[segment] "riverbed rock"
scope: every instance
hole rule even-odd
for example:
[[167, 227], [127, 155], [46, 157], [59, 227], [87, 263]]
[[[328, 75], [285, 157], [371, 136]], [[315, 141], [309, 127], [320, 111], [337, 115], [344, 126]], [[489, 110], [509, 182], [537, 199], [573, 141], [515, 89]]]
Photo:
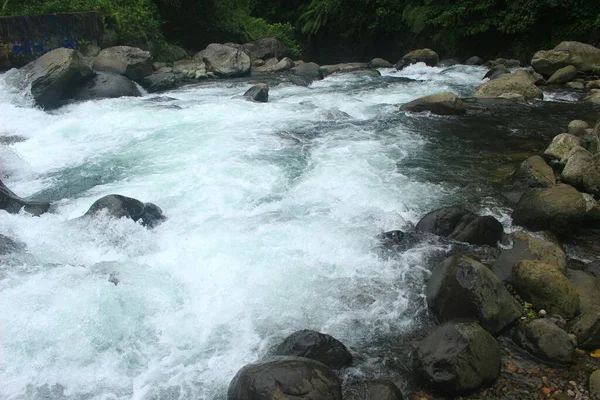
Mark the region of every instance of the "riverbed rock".
[[2, 256], [19, 251], [25, 248], [25, 244], [21, 242], [15, 240], [4, 235], [0, 234], [0, 256]]
[[562, 133], [553, 138], [551, 143], [544, 153], [545, 157], [556, 160], [565, 160], [566, 162], [566, 157], [570, 154], [573, 149], [578, 146], [582, 146], [582, 142], [581, 138], [571, 134], [566, 133]]
[[291, 72], [295, 75], [300, 77], [310, 82], [323, 79], [324, 76], [318, 64], [311, 62], [307, 62], [309, 63], [304, 63], [291, 69]]
[[156, 73], [144, 79], [143, 84], [144, 88], [150, 93], [155, 93], [173, 89], [177, 86], [177, 80], [175, 74], [171, 73]]
[[418, 376], [425, 382], [439, 391], [449, 395], [462, 394], [494, 382], [498, 376], [500, 369], [500, 348], [497, 342], [489, 333], [473, 322], [464, 322], [450, 321], [441, 325], [421, 341], [413, 357], [413, 367]]
[[568, 133], [573, 135], [576, 136], [580, 137], [584, 136], [587, 132], [588, 127], [589, 129], [589, 125], [587, 122], [580, 120], [574, 120], [569, 123], [568, 128]]
[[404, 400], [402, 394], [396, 385], [392, 381], [378, 380], [372, 381], [360, 381], [351, 383], [344, 386], [343, 391], [343, 396], [344, 400]]
[[220, 44], [213, 43], [208, 45], [206, 49], [198, 53], [194, 57], [194, 61], [205, 64], [208, 72], [212, 72], [221, 77], [229, 77], [244, 76], [249, 74], [251, 65], [251, 60], [249, 56], [241, 50]]
[[413, 50], [402, 57], [402, 59], [396, 64], [396, 68], [399, 70], [409, 65], [417, 63], [422, 62], [429, 66], [435, 66], [438, 64], [439, 60], [438, 54], [434, 51], [425, 47], [424, 49]]
[[528, 100], [533, 99], [543, 99], [543, 92], [536, 86], [532, 82], [527, 72], [523, 71], [517, 71], [516, 73], [510, 74], [504, 74], [484, 83], [476, 88], [475, 97], [480, 98], [496, 98], [505, 93], [517, 93], [523, 95], [524, 98]]
[[533, 72], [531, 75], [531, 79], [535, 86], [542, 86], [547, 84], [547, 82], [545, 78], [540, 74], [536, 72]]
[[416, 112], [430, 111], [434, 114], [443, 115], [461, 115], [467, 113], [464, 104], [458, 96], [450, 92], [443, 92], [432, 95], [421, 97], [401, 106], [401, 109]]
[[483, 59], [477, 56], [472, 56], [474, 57], [471, 57], [465, 61], [465, 65], [478, 66], [482, 65], [486, 62]]
[[301, 330], [287, 337], [276, 349], [276, 355], [285, 356], [294, 356], [312, 359], [320, 362], [333, 369], [339, 369], [348, 366], [352, 363], [352, 356], [344, 344], [330, 335], [324, 334], [310, 330]]
[[373, 58], [369, 63], [369, 67], [372, 68], [393, 68], [393, 64], [386, 60], [381, 58]]
[[253, 86], [244, 93], [244, 96], [256, 102], [267, 102], [269, 95], [269, 85], [266, 83], [260, 83]]
[[118, 74], [106, 72], [97, 72], [95, 76], [88, 80], [83, 84], [75, 88], [74, 92], [68, 96], [72, 99], [82, 101], [96, 99], [127, 97], [137, 97], [141, 95], [135, 83], [126, 77]]
[[515, 232], [513, 235], [513, 244], [512, 248], [504, 249], [492, 267], [492, 271], [498, 278], [504, 282], [512, 282], [512, 273], [514, 266], [522, 260], [537, 260], [547, 264], [555, 266], [561, 273], [566, 274], [567, 266], [567, 258], [563, 250], [557, 244], [550, 241], [538, 238], [523, 232]]
[[536, 155], [529, 158], [522, 162], [518, 169], [514, 172], [512, 179], [514, 185], [522, 189], [533, 188], [543, 188], [553, 186], [556, 182], [556, 178], [552, 169], [543, 159], [542, 157]]
[[485, 78], [492, 80], [502, 75], [506, 74], [510, 74], [510, 72], [506, 66], [502, 64], [501, 64], [492, 68], [484, 75], [482, 79], [487, 79]]
[[600, 370], [596, 370], [590, 375], [589, 382], [589, 388], [590, 392], [591, 400], [600, 400]]
[[245, 52], [249, 55], [250, 59], [253, 61], [257, 59], [262, 59], [266, 60], [270, 58], [275, 58], [279, 59], [284, 55], [286, 51], [285, 47], [279, 39], [273, 37], [256, 40], [252, 42], [246, 43], [241, 46]]
[[567, 277], [573, 285], [578, 295], [580, 303], [579, 303], [581, 315], [574, 320], [570, 322], [571, 332], [575, 334], [578, 339], [578, 345], [583, 348], [588, 349], [592, 349], [600, 348], [600, 279], [597, 278], [585, 272], [569, 269], [567, 273]]
[[501, 281], [484, 265], [467, 256], [452, 256], [435, 267], [427, 284], [426, 293], [428, 306], [440, 320], [445, 321], [453, 319], [470, 319], [478, 321], [482, 327], [493, 335], [497, 335], [514, 323], [521, 317], [521, 308], [519, 303], [507, 290]]
[[551, 322], [546, 319], [538, 319], [531, 321], [524, 321], [519, 324], [513, 336], [514, 341], [520, 346], [539, 359], [553, 363], [570, 364], [573, 360], [575, 353], [575, 346], [570, 339], [568, 333]]
[[13, 192], [0, 180], [0, 209], [12, 214], [17, 214], [22, 210], [34, 216], [38, 216], [48, 211], [50, 207], [50, 202], [29, 201], [18, 196]]
[[536, 52], [531, 60], [531, 64], [534, 69], [546, 77], [549, 77], [560, 69], [570, 65], [575, 67], [578, 71], [589, 72], [600, 70], [600, 49], [590, 45], [578, 42], [569, 41], [562, 42], [552, 50], [544, 50]]
[[592, 80], [586, 83], [586, 84], [585, 88], [588, 90], [596, 89], [600, 89], [600, 79], [595, 79], [597, 80]]
[[152, 64], [152, 57], [150, 53], [135, 47], [125, 46], [116, 46], [102, 50], [95, 59], [93, 63], [93, 68], [98, 71], [103, 71], [110, 72], [125, 76], [134, 81], [139, 81], [151, 75], [153, 71]]
[[579, 101], [595, 104], [599, 104], [600, 106], [600, 89], [592, 89], [589, 94], [588, 94]]
[[93, 72], [83, 61], [76, 51], [64, 48], [60, 48], [49, 52], [38, 58], [24, 67], [21, 71], [24, 81], [31, 85], [31, 94], [36, 104], [41, 107], [47, 109], [52, 109], [60, 106], [61, 101], [65, 100], [66, 95], [71, 88], [76, 87], [87, 78], [91, 76]]
[[585, 85], [581, 82], [569, 82], [565, 85], [570, 89], [579, 91], [583, 91], [585, 89]]
[[577, 73], [577, 68], [571, 65], [569, 65], [560, 69], [553, 73], [551, 77], [547, 80], [547, 84], [563, 84], [569, 82], [576, 77]]
[[527, 228], [536, 231], [548, 230], [560, 237], [568, 236], [580, 227], [586, 212], [586, 205], [582, 194], [571, 186], [564, 184], [558, 184], [548, 188], [535, 188], [527, 190], [516, 205], [512, 215], [513, 223]]
[[89, 210], [85, 213], [84, 217], [93, 217], [103, 212], [114, 218], [129, 218], [136, 222], [140, 221], [141, 225], [151, 228], [155, 227], [167, 219], [158, 206], [152, 203], [144, 203], [136, 199], [120, 195], [113, 194], [105, 196], [93, 203]]
[[593, 155], [588, 151], [581, 147], [575, 147], [569, 154], [566, 164], [560, 176], [564, 182], [569, 184], [586, 192], [595, 194], [600, 192], [600, 155]]
[[492, 216], [479, 216], [461, 207], [455, 206], [441, 208], [425, 215], [416, 226], [417, 232], [429, 232], [439, 236], [446, 237], [455, 240], [469, 243], [477, 245], [483, 245], [496, 246], [503, 234], [503, 227], [501, 223]]
[[513, 286], [519, 295], [526, 301], [533, 304], [536, 309], [543, 309], [552, 314], [556, 314], [566, 319], [571, 319], [576, 315], [579, 305], [579, 298], [574, 286], [555, 266], [534, 260], [522, 260], [513, 268], [512, 277]]
[[230, 383], [227, 395], [227, 400], [238, 400], [283, 399], [292, 398], [300, 400], [342, 400], [341, 385], [340, 380], [333, 371], [323, 364], [313, 360], [299, 357], [288, 357], [276, 356], [244, 366], [235, 376]]
[[287, 71], [291, 69], [295, 66], [295, 63], [290, 58], [286, 57], [284, 57], [284, 58], [272, 67], [271, 66], [270, 71], [275, 72], [275, 73]]

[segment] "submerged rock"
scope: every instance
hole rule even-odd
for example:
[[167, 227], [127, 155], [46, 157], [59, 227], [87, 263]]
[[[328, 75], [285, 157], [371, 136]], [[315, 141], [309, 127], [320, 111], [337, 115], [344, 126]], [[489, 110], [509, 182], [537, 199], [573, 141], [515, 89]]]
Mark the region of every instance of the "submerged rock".
[[284, 399], [292, 397], [299, 400], [342, 400], [341, 385], [340, 381], [334, 372], [322, 363], [305, 358], [297, 357], [287, 357], [277, 356], [245, 366], [238, 372], [230, 383], [227, 395], [227, 400], [235, 400]]
[[135, 83], [126, 77], [121, 75], [105, 72], [98, 72], [93, 78], [89, 79], [82, 85], [76, 88], [69, 96], [75, 100], [87, 100], [108, 98], [129, 97], [137, 97], [141, 95]]
[[250, 73], [251, 61], [249, 56], [239, 49], [219, 44], [208, 44], [206, 49], [198, 53], [194, 57], [194, 61], [199, 63], [203, 62], [206, 66], [207, 70], [214, 73], [218, 76], [227, 77], [244, 76]]
[[464, 322], [450, 321], [441, 325], [425, 338], [419, 345], [413, 357], [413, 366], [415, 371], [423, 380], [434, 388], [448, 395], [456, 395], [471, 391], [495, 381], [500, 371], [500, 347], [494, 338], [487, 332], [474, 322]]
[[302, 330], [292, 334], [283, 341], [278, 347], [276, 351], [276, 355], [287, 356], [297, 356], [312, 359], [320, 362], [333, 369], [339, 369], [348, 366], [352, 363], [352, 356], [344, 344], [333, 337], [329, 335], [309, 330]]
[[50, 202], [29, 201], [18, 196], [5, 186], [5, 185], [0, 179], [0, 209], [7, 211], [9, 213], [14, 214], [19, 213], [22, 209], [30, 214], [34, 216], [38, 216], [48, 211], [50, 207]]
[[269, 85], [266, 83], [261, 83], [253, 86], [244, 93], [244, 96], [254, 101], [259, 102], [267, 102], [269, 95]]
[[402, 394], [396, 385], [392, 381], [377, 380], [375, 381], [362, 381], [354, 382], [344, 386], [343, 395], [344, 400], [403, 400]]
[[541, 187], [541, 188], [553, 186], [556, 182], [556, 178], [552, 169], [543, 159], [542, 157], [536, 155], [529, 158], [523, 162], [515, 172], [512, 177], [514, 185], [523, 189]]
[[521, 316], [521, 308], [518, 302], [507, 290], [499, 279], [484, 265], [467, 256], [452, 256], [434, 268], [426, 288], [427, 302], [429, 307], [440, 320], [445, 321], [457, 318], [472, 319], [478, 321], [490, 334], [497, 335], [518, 320]]
[[430, 111], [435, 114], [442, 115], [461, 115], [466, 113], [465, 107], [462, 101], [455, 94], [448, 92], [445, 92], [419, 98], [401, 106], [401, 109], [416, 112]]
[[409, 65], [417, 63], [422, 62], [429, 66], [435, 66], [438, 64], [439, 60], [438, 54], [434, 51], [425, 47], [424, 49], [413, 50], [402, 57], [402, 59], [396, 64], [396, 68], [399, 70]]
[[116, 218], [121, 218], [125, 217], [131, 219], [136, 222], [140, 221], [142, 225], [151, 228], [156, 226], [167, 219], [164, 215], [159, 207], [152, 203], [144, 203], [136, 199], [124, 196], [113, 194], [104, 197], [94, 202], [90, 208], [83, 217], [89, 217], [94, 216], [104, 211], [109, 215]]
[[537, 319], [532, 321], [527, 321], [520, 323], [513, 337], [516, 343], [523, 348], [536, 357], [542, 360], [555, 363], [568, 364], [572, 362], [575, 354], [575, 346], [565, 331], [546, 319]]
[[125, 46], [117, 46], [103, 49], [93, 62], [93, 68], [98, 71], [103, 71], [110, 72], [125, 76], [134, 81], [139, 81], [151, 75], [153, 71], [152, 62], [152, 57], [150, 53], [135, 47]]

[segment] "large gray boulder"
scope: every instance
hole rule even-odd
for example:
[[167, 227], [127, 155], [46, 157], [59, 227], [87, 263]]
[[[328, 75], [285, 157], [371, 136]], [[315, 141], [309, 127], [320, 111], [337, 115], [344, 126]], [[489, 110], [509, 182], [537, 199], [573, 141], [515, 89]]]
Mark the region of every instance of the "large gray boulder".
[[567, 157], [575, 147], [582, 146], [582, 140], [578, 137], [568, 133], [563, 133], [554, 137], [549, 147], [545, 150], [544, 154], [548, 159], [563, 160], [566, 162]]
[[134, 81], [140, 81], [153, 73], [153, 69], [152, 64], [153, 60], [150, 52], [134, 47], [126, 46], [117, 46], [103, 49], [93, 62], [93, 68], [98, 71], [105, 71], [114, 73], [125, 76]]
[[206, 65], [207, 70], [214, 73], [218, 76], [223, 77], [227, 77], [244, 76], [249, 74], [251, 66], [251, 61], [249, 56], [241, 50], [220, 44], [209, 44], [206, 49], [198, 53], [194, 57], [194, 61], [199, 63], [202, 62]]
[[430, 111], [435, 114], [442, 115], [461, 115], [467, 113], [464, 104], [459, 97], [450, 92], [443, 92], [432, 95], [421, 97], [401, 106], [401, 109], [416, 112]]
[[108, 98], [129, 97], [136, 97], [141, 95], [135, 83], [126, 77], [121, 75], [105, 72], [98, 72], [95, 76], [88, 80], [83, 84], [77, 87], [72, 93], [70, 97], [76, 100], [87, 100]]
[[547, 240], [540, 239], [524, 232], [515, 232], [513, 235], [513, 247], [504, 249], [492, 267], [492, 272], [501, 280], [509, 283], [512, 279], [512, 271], [515, 265], [522, 260], [528, 259], [541, 261], [541, 262], [555, 266], [561, 273], [566, 274], [567, 266], [567, 258], [565, 253], [557, 244]]
[[344, 400], [404, 400], [402, 394], [396, 385], [392, 381], [377, 380], [375, 381], [362, 381], [354, 382], [344, 386], [343, 395]]
[[529, 158], [522, 162], [518, 169], [515, 172], [512, 177], [514, 185], [523, 189], [540, 187], [543, 188], [553, 186], [556, 182], [556, 178], [552, 169], [543, 159], [542, 157], [536, 155]]
[[120, 195], [108, 195], [100, 199], [93, 203], [89, 210], [85, 213], [84, 217], [93, 217], [103, 213], [115, 218], [128, 218], [140, 223], [144, 226], [152, 228], [158, 225], [167, 219], [158, 206], [152, 203], [144, 203], [136, 199]]
[[41, 107], [46, 109], [50, 109], [58, 107], [61, 101], [65, 100], [67, 92], [72, 88], [78, 85], [87, 78], [91, 76], [93, 72], [83, 61], [76, 51], [71, 49], [61, 48], [47, 53], [25, 66], [22, 70], [23, 77], [25, 82], [31, 84], [31, 93], [36, 104]]
[[573, 361], [575, 353], [575, 346], [565, 331], [546, 319], [537, 319], [532, 321], [525, 321], [519, 324], [513, 336], [514, 341], [520, 346], [539, 359], [550, 362], [564, 364], [569, 364]]
[[304, 63], [293, 68], [291, 70], [292, 73], [310, 82], [323, 79], [324, 75], [319, 66], [316, 63], [311, 62], [307, 63]]
[[275, 356], [243, 367], [235, 376], [230, 383], [227, 395], [227, 400], [241, 400], [284, 399], [293, 398], [299, 400], [342, 400], [341, 385], [340, 381], [336, 374], [324, 364], [307, 358], [284, 356]]
[[318, 361], [333, 369], [339, 369], [348, 366], [352, 363], [352, 356], [344, 344], [330, 335], [324, 334], [310, 330], [301, 330], [287, 337], [276, 349], [276, 355], [304, 357]]
[[572, 41], [566, 41], [561, 43], [552, 50], [544, 50], [536, 52], [531, 61], [532, 67], [538, 72], [548, 78], [560, 69], [570, 65], [576, 67], [578, 71], [591, 72], [600, 70], [600, 49], [590, 45]]
[[5, 186], [5, 185], [0, 179], [0, 209], [12, 214], [16, 214], [23, 210], [34, 216], [38, 216], [48, 211], [50, 207], [50, 202], [29, 201], [18, 196]]
[[497, 98], [503, 94], [512, 93], [516, 93], [522, 95], [526, 100], [543, 98], [543, 91], [534, 85], [528, 73], [524, 71], [518, 71], [512, 74], [504, 74], [493, 79], [477, 87], [475, 93], [475, 97], [480, 98]]
[[426, 287], [427, 302], [429, 307], [440, 320], [444, 321], [463, 318], [477, 320], [482, 327], [493, 335], [497, 335], [518, 320], [521, 316], [521, 308], [519, 303], [507, 290], [501, 281], [484, 265], [467, 256], [454, 256], [447, 259], [435, 267]]
[[574, 286], [561, 271], [554, 266], [533, 260], [522, 260], [513, 268], [512, 277], [513, 285], [518, 294], [526, 301], [532, 304], [537, 309], [543, 309], [552, 314], [556, 314], [566, 319], [571, 319], [576, 315], [579, 305], [579, 298]]
[[527, 190], [517, 204], [512, 214], [513, 223], [517, 225], [523, 226], [534, 231], [548, 230], [562, 237], [568, 236], [580, 227], [586, 212], [586, 203], [581, 193], [569, 185], [562, 184], [558, 184], [549, 188], [536, 188]]
[[574, 66], [570, 65], [556, 71], [547, 81], [547, 84], [563, 84], [571, 81], [577, 76], [577, 70]]
[[428, 232], [440, 236], [455, 240], [478, 245], [483, 245], [496, 246], [503, 234], [503, 227], [501, 223], [492, 216], [478, 216], [470, 211], [458, 206], [449, 206], [433, 211], [425, 215], [416, 226], [417, 232]]
[[588, 151], [580, 147], [576, 147], [571, 152], [568, 157], [566, 164], [560, 176], [564, 182], [569, 184], [588, 193], [596, 194], [600, 192], [600, 155], [593, 155]]
[[396, 65], [396, 69], [401, 69], [409, 65], [417, 63], [422, 62], [429, 66], [435, 66], [439, 63], [439, 58], [438, 54], [434, 51], [425, 47], [424, 49], [413, 50], [402, 57], [402, 58]]
[[280, 58], [284, 55], [286, 51], [285, 47], [279, 39], [272, 37], [270, 38], [264, 38], [251, 42], [243, 44], [241, 47], [244, 52], [250, 56], [251, 62], [257, 59]]
[[465, 393], [494, 382], [498, 376], [501, 364], [500, 355], [500, 348], [495, 339], [475, 322], [462, 322], [450, 321], [443, 324], [422, 340], [413, 356], [413, 367], [418, 376], [429, 385], [443, 393], [451, 396]]

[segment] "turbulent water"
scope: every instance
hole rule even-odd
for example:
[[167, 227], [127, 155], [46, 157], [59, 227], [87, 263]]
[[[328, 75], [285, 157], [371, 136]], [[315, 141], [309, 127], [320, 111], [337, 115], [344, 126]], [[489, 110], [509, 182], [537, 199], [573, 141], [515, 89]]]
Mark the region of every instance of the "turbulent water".
[[[54, 201], [52, 212], [39, 218], [1, 213], [0, 233], [26, 243], [26, 251], [3, 260], [0, 270], [0, 398], [13, 399], [224, 399], [228, 383], [239, 368], [262, 357], [287, 334], [304, 327], [332, 334], [358, 353], [371, 343], [414, 330], [423, 308], [424, 257], [433, 247], [424, 244], [394, 257], [382, 256], [375, 237], [385, 230], [407, 229], [433, 207], [457, 202], [495, 214], [510, 228], [505, 206], [494, 196], [497, 167], [514, 163], [513, 152], [533, 151], [570, 116], [568, 110], [535, 119], [544, 105], [531, 105], [520, 120], [513, 111], [482, 110], [463, 118], [399, 113], [397, 105], [427, 94], [448, 90], [469, 97], [486, 70], [477, 67], [431, 68], [416, 64], [398, 74], [386, 69], [379, 78], [356, 74], [335, 75], [304, 88], [272, 77], [269, 104], [251, 103], [240, 96], [249, 86], [249, 80], [209, 82], [156, 96], [92, 101], [69, 105], [50, 113], [32, 107], [28, 97], [13, 87], [14, 71], [0, 76], [0, 135], [20, 135], [27, 140], [0, 147], [1, 170], [5, 184], [20, 195]], [[151, 231], [128, 220], [77, 220], [96, 199], [113, 192], [158, 204], [170, 219]], [[361, 361], [376, 370], [380, 360], [366, 356]], [[358, 367], [353, 374], [367, 374]], [[108, 280], [117, 277], [118, 286]]]

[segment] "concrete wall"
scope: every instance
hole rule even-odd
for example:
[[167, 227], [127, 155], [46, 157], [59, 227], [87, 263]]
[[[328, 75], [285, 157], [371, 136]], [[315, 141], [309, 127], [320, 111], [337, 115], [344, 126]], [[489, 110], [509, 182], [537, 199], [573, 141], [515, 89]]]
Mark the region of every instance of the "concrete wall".
[[86, 12], [84, 13], [71, 13], [51, 15], [18, 16], [10, 17], [0, 17], [0, 69], [5, 69], [22, 66], [43, 54], [54, 49], [62, 47], [77, 49], [87, 44], [98, 44], [103, 32], [103, 26], [101, 16], [95, 12]]

